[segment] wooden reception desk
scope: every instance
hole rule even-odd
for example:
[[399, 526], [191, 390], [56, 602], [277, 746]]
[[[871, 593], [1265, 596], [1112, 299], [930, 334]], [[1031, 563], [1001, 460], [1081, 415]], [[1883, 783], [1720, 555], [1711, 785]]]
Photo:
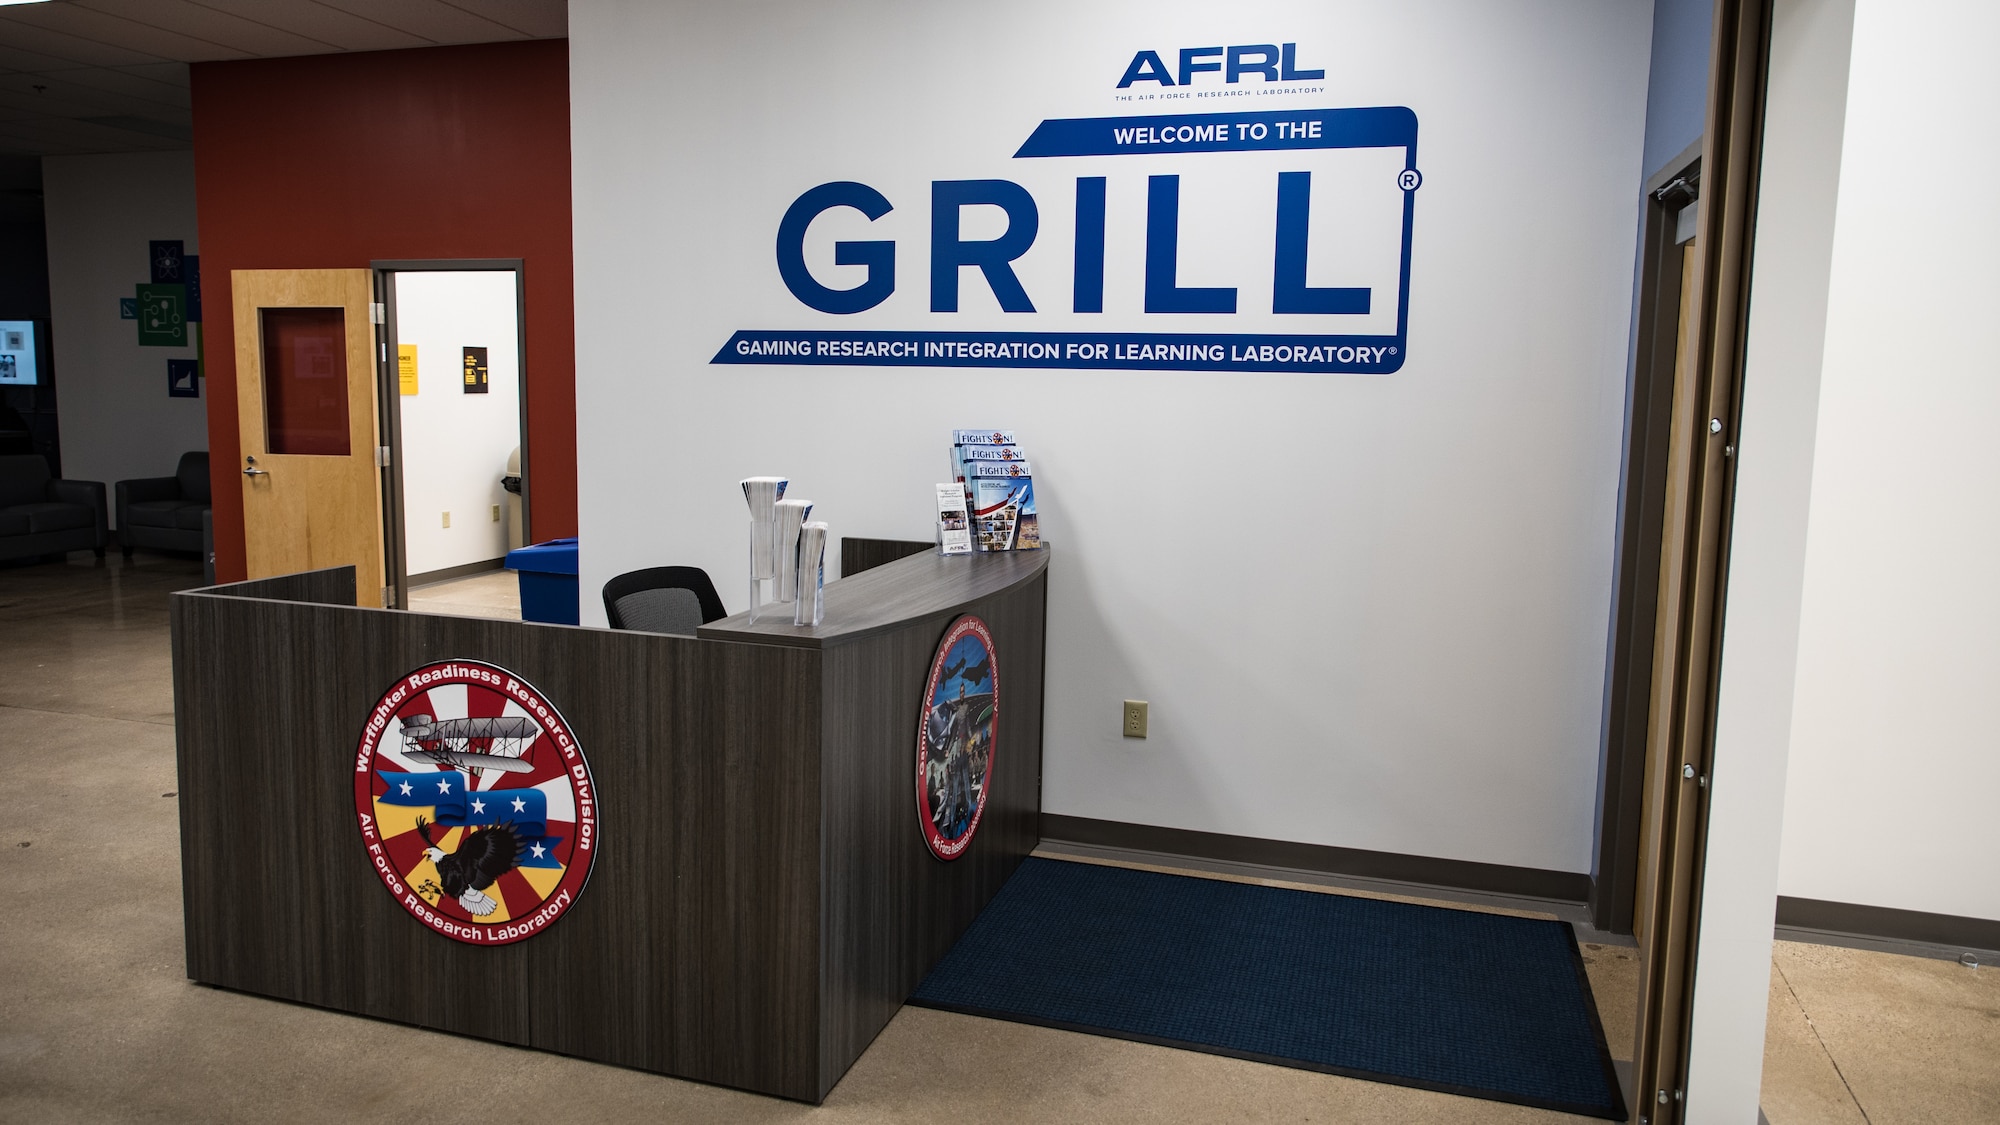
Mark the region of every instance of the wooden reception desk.
[[[947, 559], [922, 553], [828, 584], [824, 625], [813, 629], [727, 618], [686, 637], [357, 608], [351, 567], [185, 592], [173, 597], [172, 622], [188, 976], [203, 983], [810, 1102], [821, 1101], [1038, 840], [1047, 551]], [[560, 710], [587, 758], [598, 798], [597, 858], [568, 912], [531, 938], [500, 946], [467, 945], [426, 929], [378, 881], [355, 821], [356, 744], [382, 691], [415, 668], [441, 660], [484, 661], [519, 674]], [[951, 863], [932, 858], [920, 833], [913, 780], [921, 701], [934, 650], [952, 621], [968, 612], [988, 623], [1004, 687], [986, 809], [971, 847]]]

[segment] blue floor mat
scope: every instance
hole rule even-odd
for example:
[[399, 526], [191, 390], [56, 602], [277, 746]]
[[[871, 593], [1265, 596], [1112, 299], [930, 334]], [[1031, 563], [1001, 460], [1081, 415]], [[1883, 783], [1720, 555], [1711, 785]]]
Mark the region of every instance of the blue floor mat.
[[1563, 923], [1029, 857], [910, 1000], [924, 1006], [1129, 1039], [1623, 1121], [1625, 1109], [1572, 931]]

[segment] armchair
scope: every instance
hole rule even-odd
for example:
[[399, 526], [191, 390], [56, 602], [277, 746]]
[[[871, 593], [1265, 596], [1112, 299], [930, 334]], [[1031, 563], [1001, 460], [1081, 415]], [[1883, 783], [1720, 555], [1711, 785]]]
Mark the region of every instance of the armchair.
[[0, 455], [0, 559], [34, 557], [90, 548], [101, 558], [107, 542], [105, 490], [101, 482], [52, 479], [47, 461], [38, 454]]
[[129, 558], [136, 547], [196, 553], [204, 551], [203, 518], [211, 504], [208, 452], [196, 451], [182, 454], [174, 476], [124, 480], [116, 483], [118, 535], [123, 554]]

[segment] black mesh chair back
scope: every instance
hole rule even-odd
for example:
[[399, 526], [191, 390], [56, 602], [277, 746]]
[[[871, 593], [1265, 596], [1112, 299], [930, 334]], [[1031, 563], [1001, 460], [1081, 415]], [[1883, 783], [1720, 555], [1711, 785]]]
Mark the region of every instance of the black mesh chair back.
[[693, 635], [698, 626], [727, 616], [709, 576], [699, 567], [672, 566], [643, 569], [618, 575], [604, 585], [602, 595], [609, 623], [612, 629]]

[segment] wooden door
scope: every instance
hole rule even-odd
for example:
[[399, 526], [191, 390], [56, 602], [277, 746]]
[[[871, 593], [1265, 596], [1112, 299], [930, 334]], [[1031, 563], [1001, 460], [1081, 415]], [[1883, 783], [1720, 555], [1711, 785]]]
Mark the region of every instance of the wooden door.
[[385, 574], [378, 435], [376, 343], [371, 314], [373, 275], [368, 269], [232, 270], [233, 306], [246, 559], [250, 579], [343, 565], [355, 566], [358, 603], [379, 607]]
[[1672, 414], [1658, 622], [1648, 737], [1649, 797], [1642, 844], [1644, 884], [1638, 905], [1642, 972], [1635, 1060], [1636, 1125], [1685, 1125], [1691, 1049], [1692, 1002], [1700, 967], [1700, 935], [1716, 713], [1734, 492], [1734, 456], [1743, 381], [1743, 361], [1771, 12], [1770, 0], [1717, 0], [1712, 34], [1709, 103], [1701, 160], [1701, 206], [1683, 284], [1684, 328]]
[[1632, 926], [1640, 953], [1642, 988], [1636, 1012], [1637, 1081], [1635, 1119], [1650, 1124], [1680, 1121], [1683, 1080], [1678, 1063], [1686, 1039], [1695, 899], [1701, 789], [1706, 783], [1705, 770], [1694, 765], [1701, 760], [1703, 726], [1688, 708], [1701, 706], [1689, 678], [1702, 661], [1692, 623], [1701, 594], [1693, 581], [1694, 465], [1707, 441], [1696, 337], [1701, 257], [1697, 241], [1682, 246], [1681, 300], [1668, 451], [1668, 470], [1644, 772], [1638, 877]]
[[1641, 817], [1638, 883], [1634, 904], [1633, 933], [1641, 949], [1648, 948], [1661, 907], [1660, 886], [1667, 844], [1672, 837], [1667, 819], [1670, 791], [1684, 779], [1674, 774], [1675, 757], [1669, 745], [1674, 728], [1675, 674], [1681, 654], [1680, 622], [1685, 612], [1686, 538], [1674, 534], [1688, 522], [1688, 472], [1698, 420], [1697, 378], [1692, 366], [1696, 348], [1692, 335], [1699, 260], [1696, 241], [1682, 244], [1681, 283], [1668, 456], [1668, 470], [1652, 668]]

